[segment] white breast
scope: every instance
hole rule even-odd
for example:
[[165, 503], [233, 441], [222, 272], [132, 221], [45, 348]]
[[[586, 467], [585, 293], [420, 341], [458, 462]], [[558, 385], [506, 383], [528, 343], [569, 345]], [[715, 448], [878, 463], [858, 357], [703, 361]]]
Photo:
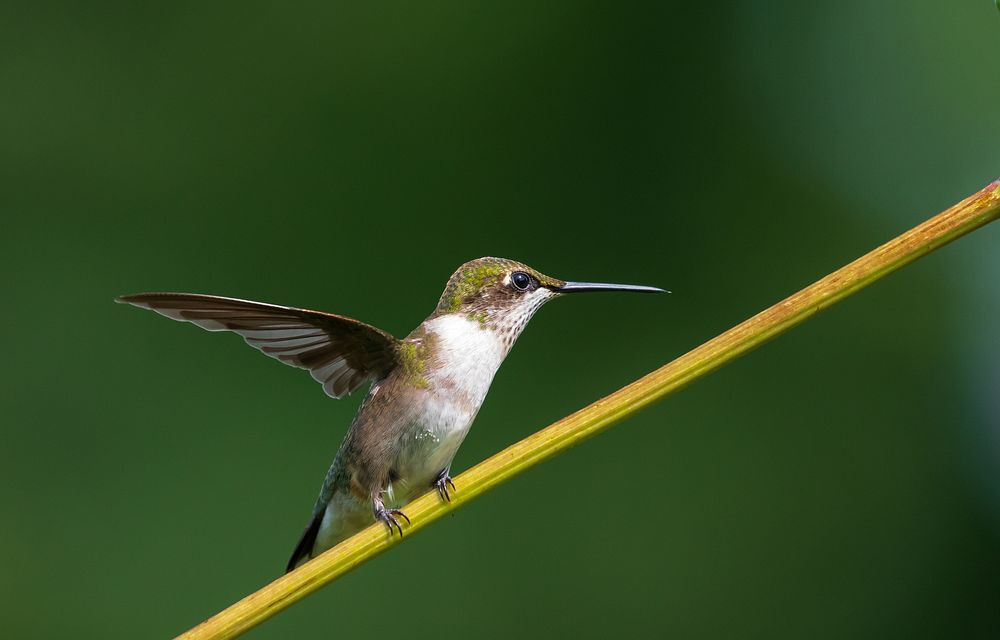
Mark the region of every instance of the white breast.
[[438, 317], [427, 322], [426, 329], [433, 335], [435, 354], [439, 363], [427, 377], [432, 388], [439, 388], [453, 394], [464, 396], [463, 400], [478, 406], [484, 399], [496, 372], [508, 352], [508, 346], [496, 332], [485, 328], [477, 321], [469, 319], [461, 315], [452, 314]]
[[424, 325], [434, 346], [434, 367], [424, 373], [428, 383], [427, 393], [423, 395], [406, 447], [402, 447], [396, 466], [402, 478], [390, 492], [390, 499], [404, 503], [427, 488], [442, 469], [448, 468], [467, 433], [488, 391], [494, 375], [507, 353], [509, 347], [492, 331], [481, 327], [479, 323], [458, 315], [447, 315], [430, 320]]

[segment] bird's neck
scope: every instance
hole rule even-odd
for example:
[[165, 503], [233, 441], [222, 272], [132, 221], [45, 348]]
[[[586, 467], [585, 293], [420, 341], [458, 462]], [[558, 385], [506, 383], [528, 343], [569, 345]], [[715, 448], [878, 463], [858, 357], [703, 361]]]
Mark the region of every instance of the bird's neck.
[[420, 339], [427, 352], [425, 377], [429, 388], [455, 394], [478, 405], [483, 400], [497, 370], [509, 351], [513, 343], [498, 332], [466, 314], [446, 314], [430, 318], [421, 325], [422, 335]]

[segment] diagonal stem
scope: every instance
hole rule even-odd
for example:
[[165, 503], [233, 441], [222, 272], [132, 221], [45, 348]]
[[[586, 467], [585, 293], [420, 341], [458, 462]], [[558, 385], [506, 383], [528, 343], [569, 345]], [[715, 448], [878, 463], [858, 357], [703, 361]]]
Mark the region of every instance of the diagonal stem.
[[[404, 530], [410, 535], [514, 476], [596, 434], [667, 395], [708, 374], [879, 279], [955, 239], [1000, 218], [1000, 178], [977, 193], [655, 371], [513, 445], [454, 478], [459, 490], [445, 503], [432, 491], [406, 506], [413, 523]], [[397, 543], [380, 524], [374, 524], [298, 569], [278, 579], [178, 637], [185, 640], [216, 640], [236, 637]]]

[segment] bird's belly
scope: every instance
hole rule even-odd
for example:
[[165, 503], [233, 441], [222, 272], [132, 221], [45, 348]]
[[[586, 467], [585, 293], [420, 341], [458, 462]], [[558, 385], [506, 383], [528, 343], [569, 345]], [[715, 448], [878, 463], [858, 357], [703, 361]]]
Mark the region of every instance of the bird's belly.
[[467, 433], [478, 409], [464, 403], [452, 402], [436, 402], [407, 429], [403, 436], [394, 470], [398, 478], [393, 484], [391, 496], [393, 502], [403, 504], [430, 489], [441, 471], [448, 468]]

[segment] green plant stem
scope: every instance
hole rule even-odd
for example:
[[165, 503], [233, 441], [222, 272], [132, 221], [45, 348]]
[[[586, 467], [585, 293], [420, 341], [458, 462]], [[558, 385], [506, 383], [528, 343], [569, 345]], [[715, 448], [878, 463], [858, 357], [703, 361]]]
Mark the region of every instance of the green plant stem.
[[[457, 489], [450, 504], [441, 500], [433, 491], [407, 505], [406, 511], [413, 524], [405, 528], [407, 537], [514, 476], [592, 436], [744, 354], [875, 281], [947, 243], [1000, 217], [1000, 179], [981, 191], [682, 356], [612, 394], [564, 418], [482, 462], [455, 478]], [[234, 638], [378, 554], [401, 541], [388, 535], [382, 524], [374, 524], [291, 573], [281, 577], [178, 637], [187, 640], [198, 640]]]

